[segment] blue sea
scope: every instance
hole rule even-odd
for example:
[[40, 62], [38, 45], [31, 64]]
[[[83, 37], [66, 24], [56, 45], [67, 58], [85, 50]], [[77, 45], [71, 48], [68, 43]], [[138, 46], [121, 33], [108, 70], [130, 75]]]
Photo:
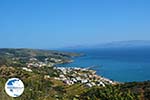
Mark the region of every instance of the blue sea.
[[[93, 49], [75, 50], [74, 52], [84, 53], [86, 55], [79, 57], [73, 58], [74, 60], [74, 62], [67, 64], [63, 64], [60, 66], [69, 67], [80, 67], [84, 68], [91, 67], [91, 68], [92, 69], [97, 71], [97, 74], [108, 78], [116, 81], [123, 82], [143, 81], [150, 80], [150, 48], [144, 48], [142, 49], [137, 48], [133, 49]], [[92, 67], [90, 66], [94, 66]]]

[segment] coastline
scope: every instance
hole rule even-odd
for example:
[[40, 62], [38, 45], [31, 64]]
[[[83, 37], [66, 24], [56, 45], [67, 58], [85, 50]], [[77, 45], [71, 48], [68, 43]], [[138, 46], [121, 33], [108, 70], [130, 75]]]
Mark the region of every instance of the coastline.
[[[82, 68], [86, 68], [89, 66], [97, 66], [93, 68], [90, 69], [96, 70], [98, 75], [106, 77], [112, 80], [114, 80], [122, 83], [127, 82], [141, 82], [149, 80], [150, 75], [149, 73], [150, 67], [149, 69], [150, 64], [149, 60], [149, 56], [139, 56], [144, 54], [144, 52], [149, 54], [148, 52], [144, 51], [135, 50], [137, 51], [135, 52], [126, 52], [124, 53], [124, 51], [116, 52], [118, 51], [111, 51], [111, 49], [108, 53], [107, 51], [102, 52], [97, 50], [97, 52], [92, 51], [88, 51], [84, 50], [86, 51], [81, 51], [83, 52], [87, 55], [82, 57], [73, 58], [74, 62], [66, 64], [62, 64], [62, 66], [72, 67], [76, 66]], [[134, 54], [138, 56], [134, 56], [131, 54]], [[123, 52], [124, 54], [122, 54]]]
[[[56, 64], [54, 67], [54, 69], [59, 70], [61, 74], [60, 73], [59, 77], [55, 77], [56, 80], [58, 80], [62, 81], [68, 85], [72, 85], [76, 83], [80, 83], [83, 84], [88, 87], [98, 86], [102, 86], [105, 87], [107, 85], [116, 85], [121, 83], [114, 80], [112, 80], [108, 78], [104, 77], [100, 75], [97, 75], [96, 70], [90, 69], [96, 66], [91, 66], [84, 68], [72, 66], [71, 67], [69, 66], [60, 66], [64, 64], [69, 64], [74, 62], [74, 59], [72, 58], [70, 58], [70, 61], [66, 63]], [[79, 56], [78, 57], [82, 57], [83, 55]], [[73, 57], [76, 58], [77, 58], [77, 57]]]

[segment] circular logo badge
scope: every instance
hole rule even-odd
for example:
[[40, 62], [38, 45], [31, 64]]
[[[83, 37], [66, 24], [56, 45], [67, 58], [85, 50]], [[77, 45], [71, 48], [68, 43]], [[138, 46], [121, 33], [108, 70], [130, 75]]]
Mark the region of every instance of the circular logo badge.
[[12, 78], [8, 80], [5, 85], [5, 90], [8, 95], [12, 97], [18, 97], [23, 93], [24, 89], [24, 85], [22, 81], [20, 79], [16, 78]]

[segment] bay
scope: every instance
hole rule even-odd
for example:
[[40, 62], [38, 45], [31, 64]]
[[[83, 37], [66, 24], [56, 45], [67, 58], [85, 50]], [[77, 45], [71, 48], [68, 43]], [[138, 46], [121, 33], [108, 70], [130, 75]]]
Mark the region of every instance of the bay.
[[134, 48], [136, 49], [94, 49], [74, 50], [74, 52], [84, 53], [86, 55], [84, 56], [74, 58], [74, 62], [66, 64], [61, 64], [61, 66], [66, 67], [79, 67], [84, 68], [91, 67], [91, 69], [96, 70], [97, 74], [108, 78], [116, 81], [123, 82], [143, 81], [150, 80], [150, 49], [148, 48], [144, 48], [140, 49]]

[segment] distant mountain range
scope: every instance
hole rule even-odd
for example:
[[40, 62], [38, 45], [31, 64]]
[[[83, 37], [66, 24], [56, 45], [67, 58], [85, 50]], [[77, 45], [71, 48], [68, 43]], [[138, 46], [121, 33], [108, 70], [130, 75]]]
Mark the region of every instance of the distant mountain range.
[[142, 40], [133, 40], [129, 41], [118, 41], [104, 44], [98, 46], [100, 46], [100, 48], [131, 48], [144, 47], [150, 47], [150, 41]]
[[95, 45], [87, 46], [83, 46], [85, 45], [81, 46], [83, 45], [77, 46], [66, 48], [72, 50], [75, 49], [73, 50], [84, 49], [120, 49], [118, 48], [122, 49], [120, 48], [125, 49], [130, 49], [135, 48], [133, 49], [138, 48], [150, 48], [150, 40], [132, 40], [128, 41], [116, 41], [108, 43], [103, 43]]

